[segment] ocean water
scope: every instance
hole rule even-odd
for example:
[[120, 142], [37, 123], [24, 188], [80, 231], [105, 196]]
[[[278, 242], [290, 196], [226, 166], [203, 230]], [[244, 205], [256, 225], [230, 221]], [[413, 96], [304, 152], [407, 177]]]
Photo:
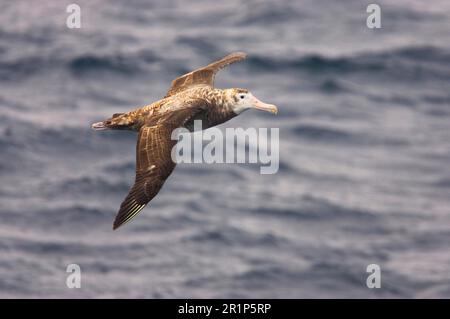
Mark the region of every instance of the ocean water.
[[[7, 1], [0, 6], [0, 297], [9, 298], [241, 298], [450, 298], [450, 1], [376, 1], [382, 7], [382, 29], [366, 28], [366, 6], [373, 1], [143, 1]], [[219, 127], [280, 128], [280, 171], [273, 175], [260, 175], [258, 166], [245, 164], [180, 164], [157, 197], [134, 220], [117, 231], [112, 231], [112, 221], [134, 178], [135, 132], [93, 132], [89, 124], [152, 102], [164, 96], [171, 79], [236, 50], [248, 52], [250, 58], [221, 72], [216, 79], [219, 87], [246, 87], [262, 100], [279, 105], [278, 116], [249, 111]], [[75, 2], [81, 6], [81, 29], [66, 28], [66, 5]], [[366, 266], [377, 263], [381, 269], [381, 289], [371, 289], [366, 287]], [[66, 288], [67, 265], [74, 263], [81, 267], [81, 289]]]

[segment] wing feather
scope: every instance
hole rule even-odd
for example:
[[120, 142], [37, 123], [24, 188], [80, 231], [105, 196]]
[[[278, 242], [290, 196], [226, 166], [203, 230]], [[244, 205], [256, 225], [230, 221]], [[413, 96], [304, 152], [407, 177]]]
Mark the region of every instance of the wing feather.
[[157, 195], [166, 180], [172, 172], [176, 165], [171, 158], [171, 150], [177, 141], [171, 139], [172, 131], [177, 128], [182, 126], [190, 119], [206, 108], [202, 101], [198, 100], [193, 100], [184, 107], [169, 113], [157, 119], [152, 119], [158, 122], [145, 125], [140, 129], [136, 148], [136, 173], [135, 182], [127, 196], [122, 203], [113, 225], [113, 229], [116, 229], [130, 220], [134, 217]]
[[210, 64], [183, 75], [173, 80], [170, 88], [165, 97], [168, 97], [175, 94], [180, 92], [192, 86], [203, 84], [204, 85], [214, 86], [214, 82], [215, 74], [220, 70], [228, 65], [242, 60], [246, 58], [248, 54], [241, 52], [234, 52]]

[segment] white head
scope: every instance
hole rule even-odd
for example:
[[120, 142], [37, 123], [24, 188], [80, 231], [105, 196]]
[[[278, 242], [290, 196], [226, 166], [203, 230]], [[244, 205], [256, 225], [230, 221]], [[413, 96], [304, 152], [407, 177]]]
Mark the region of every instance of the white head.
[[232, 106], [233, 110], [237, 115], [244, 111], [252, 108], [265, 111], [271, 112], [276, 114], [278, 110], [276, 106], [272, 104], [268, 104], [264, 103], [252, 95], [252, 93], [245, 89], [230, 89], [231, 101]]

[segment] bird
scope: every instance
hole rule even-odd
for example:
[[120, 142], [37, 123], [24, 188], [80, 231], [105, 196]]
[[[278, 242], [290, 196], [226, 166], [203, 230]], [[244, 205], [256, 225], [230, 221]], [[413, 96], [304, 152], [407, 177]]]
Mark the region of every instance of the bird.
[[240, 88], [217, 89], [214, 85], [215, 77], [218, 71], [231, 64], [245, 59], [248, 55], [243, 52], [234, 52], [205, 66], [183, 75], [173, 80], [169, 89], [164, 98], [146, 106], [124, 113], [116, 113], [106, 120], [90, 125], [95, 130], [129, 130], [138, 132], [136, 148], [136, 164], [135, 181], [128, 194], [121, 204], [113, 224], [113, 231], [132, 219], [158, 194], [166, 180], [175, 168], [176, 164], [171, 157], [171, 150], [177, 141], [170, 138], [174, 129], [183, 128], [193, 131], [193, 124], [195, 120], [202, 120], [202, 129], [206, 129], [223, 123], [249, 109], [257, 109], [277, 114], [278, 110], [275, 105], [265, 103], [256, 98], [249, 90]]

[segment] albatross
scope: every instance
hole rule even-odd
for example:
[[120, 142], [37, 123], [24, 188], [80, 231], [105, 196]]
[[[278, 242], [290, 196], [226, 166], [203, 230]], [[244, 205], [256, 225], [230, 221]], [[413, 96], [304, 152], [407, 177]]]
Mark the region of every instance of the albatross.
[[223, 68], [231, 64], [245, 59], [247, 55], [242, 52], [234, 52], [210, 64], [183, 75], [173, 80], [169, 89], [164, 98], [144, 107], [125, 113], [117, 113], [107, 120], [92, 124], [92, 130], [130, 130], [138, 132], [136, 151], [136, 169], [135, 182], [121, 205], [113, 224], [113, 229], [116, 229], [129, 221], [139, 213], [158, 193], [176, 165], [171, 157], [171, 150], [177, 141], [171, 139], [172, 131], [179, 128], [185, 128], [192, 132], [194, 120], [201, 120], [203, 130], [225, 122], [249, 109], [256, 109], [273, 113], [277, 113], [277, 107], [272, 104], [266, 104], [255, 97], [249, 90], [239, 88], [219, 89], [214, 87], [214, 81], [216, 73]]

